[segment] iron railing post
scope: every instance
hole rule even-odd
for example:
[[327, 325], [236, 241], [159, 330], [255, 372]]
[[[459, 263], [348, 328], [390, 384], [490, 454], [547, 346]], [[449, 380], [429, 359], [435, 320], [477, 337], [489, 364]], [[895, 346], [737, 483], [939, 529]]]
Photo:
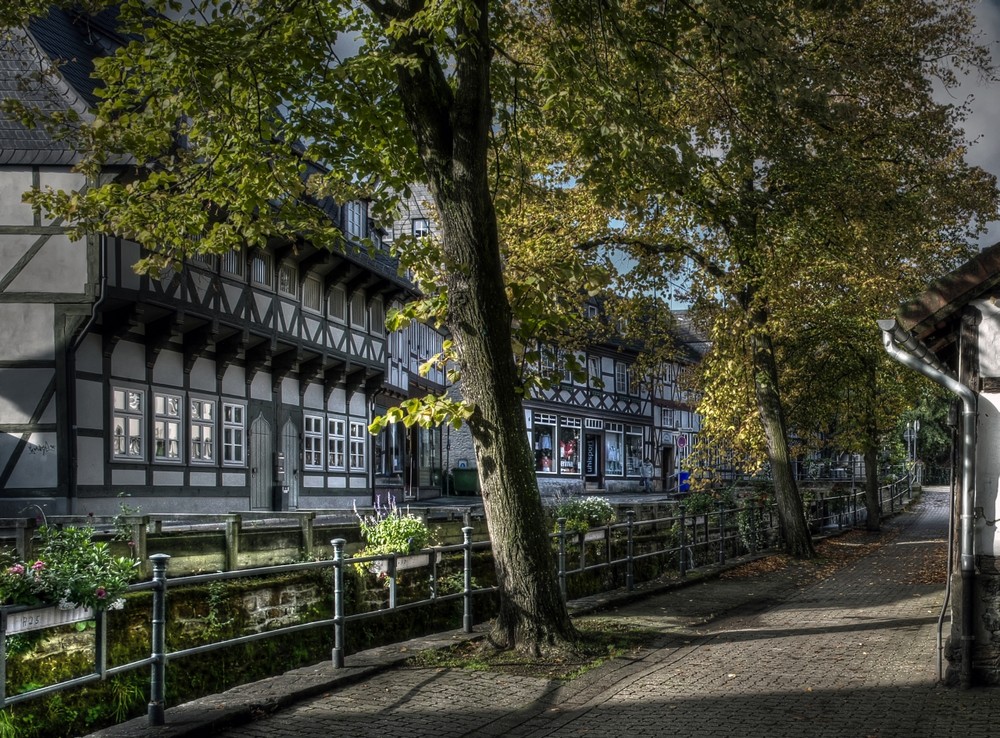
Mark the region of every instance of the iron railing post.
[[635, 515], [635, 510], [629, 510], [626, 512], [627, 520], [627, 540], [626, 563], [626, 583], [627, 591], [633, 591], [634, 587], [634, 564], [633, 560], [634, 544], [633, 532]]
[[150, 557], [153, 568], [153, 585], [152, 621], [151, 639], [152, 643], [150, 687], [150, 701], [148, 706], [147, 721], [149, 726], [161, 726], [165, 724], [165, 677], [166, 655], [165, 630], [166, 626], [166, 592], [167, 588], [166, 569], [170, 556], [166, 554], [155, 554]]
[[719, 547], [718, 562], [721, 566], [725, 564], [726, 557], [725, 552], [726, 531], [725, 522], [725, 506], [721, 499], [718, 503], [719, 525]]
[[463, 578], [464, 596], [463, 629], [465, 633], [472, 633], [473, 629], [472, 602], [472, 542], [473, 526], [466, 526], [462, 528], [463, 536], [464, 557]]
[[679, 538], [679, 551], [680, 555], [679, 574], [680, 577], [686, 577], [687, 570], [686, 555], [686, 528], [685, 505], [678, 505], [679, 515], [679, 523], [680, 527]]
[[333, 615], [334, 635], [334, 646], [332, 652], [333, 668], [342, 668], [344, 664], [344, 580], [343, 571], [344, 549], [347, 540], [338, 538], [331, 541], [334, 552], [334, 611]]
[[566, 550], [565, 546], [566, 524], [566, 518], [561, 517], [557, 519], [558, 529], [558, 580], [561, 596], [565, 603], [567, 597], [566, 574]]

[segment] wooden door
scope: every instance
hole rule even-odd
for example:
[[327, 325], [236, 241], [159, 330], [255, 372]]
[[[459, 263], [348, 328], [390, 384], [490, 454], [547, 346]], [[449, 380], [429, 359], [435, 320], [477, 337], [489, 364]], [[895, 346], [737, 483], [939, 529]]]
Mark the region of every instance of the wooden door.
[[274, 481], [272, 432], [270, 423], [264, 418], [263, 413], [259, 413], [250, 425], [250, 441], [249, 458], [251, 470], [250, 491], [250, 507], [254, 510], [267, 510], [271, 508], [272, 502], [272, 492]]

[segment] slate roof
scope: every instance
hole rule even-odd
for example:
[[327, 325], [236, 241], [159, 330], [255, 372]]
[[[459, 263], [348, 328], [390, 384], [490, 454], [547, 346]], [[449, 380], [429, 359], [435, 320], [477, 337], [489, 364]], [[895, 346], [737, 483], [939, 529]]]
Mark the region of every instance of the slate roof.
[[[46, 18], [32, 21], [26, 29], [16, 29], [6, 33], [0, 43], [0, 95], [5, 99], [15, 99], [46, 112], [74, 110], [81, 116], [88, 116], [88, 108], [94, 102], [93, 59], [100, 50], [96, 42], [100, 36], [78, 17], [54, 8]], [[28, 128], [19, 121], [0, 111], [0, 165], [70, 165], [78, 159], [77, 153], [67, 141], [57, 139], [41, 127]]]

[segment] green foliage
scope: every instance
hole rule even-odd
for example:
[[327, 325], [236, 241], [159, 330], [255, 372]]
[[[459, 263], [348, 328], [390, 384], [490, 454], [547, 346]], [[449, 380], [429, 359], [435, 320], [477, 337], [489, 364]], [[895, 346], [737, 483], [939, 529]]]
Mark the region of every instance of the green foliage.
[[[566, 530], [584, 533], [593, 528], [607, 525], [615, 521], [616, 517], [614, 509], [608, 500], [601, 497], [573, 497], [561, 502], [552, 509], [552, 514], [555, 519], [564, 518]], [[558, 521], [552, 530], [558, 532]]]
[[722, 490], [702, 489], [690, 493], [684, 498], [683, 503], [686, 515], [700, 515], [718, 512], [720, 502], [727, 509], [733, 506], [734, 500], [732, 490]]
[[31, 563], [17, 560], [14, 553], [8, 552], [0, 570], [0, 603], [21, 605], [58, 604], [62, 606], [81, 606], [101, 609], [122, 607], [123, 602], [120, 598], [137, 572], [139, 562], [133, 558], [113, 556], [109, 543], [93, 541], [93, 528], [58, 528], [43, 526], [39, 528], [40, 542], [35, 560]]
[[[414, 553], [426, 547], [429, 541], [429, 530], [424, 522], [415, 516], [400, 511], [393, 497], [389, 497], [387, 504], [382, 504], [380, 499], [376, 499], [376, 504], [371, 514], [362, 515], [355, 509], [365, 546], [360, 555], [371, 556], [391, 553], [402, 554]], [[357, 564], [359, 574], [368, 571], [365, 565]]]

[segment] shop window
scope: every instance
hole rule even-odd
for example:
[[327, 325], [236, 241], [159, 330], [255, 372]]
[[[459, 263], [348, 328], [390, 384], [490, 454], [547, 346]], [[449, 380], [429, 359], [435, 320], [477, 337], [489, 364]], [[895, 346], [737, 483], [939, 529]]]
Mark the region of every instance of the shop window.
[[605, 435], [605, 471], [608, 476], [622, 476], [624, 459], [622, 423], [607, 423]]
[[580, 464], [580, 432], [581, 422], [579, 418], [572, 418], [562, 417], [560, 421], [559, 434], [559, 470], [560, 474], [578, 475], [581, 469]]
[[557, 471], [553, 450], [556, 443], [556, 416], [545, 413], [534, 413], [532, 432], [532, 436], [535, 459], [535, 471], [545, 473], [553, 473]]

